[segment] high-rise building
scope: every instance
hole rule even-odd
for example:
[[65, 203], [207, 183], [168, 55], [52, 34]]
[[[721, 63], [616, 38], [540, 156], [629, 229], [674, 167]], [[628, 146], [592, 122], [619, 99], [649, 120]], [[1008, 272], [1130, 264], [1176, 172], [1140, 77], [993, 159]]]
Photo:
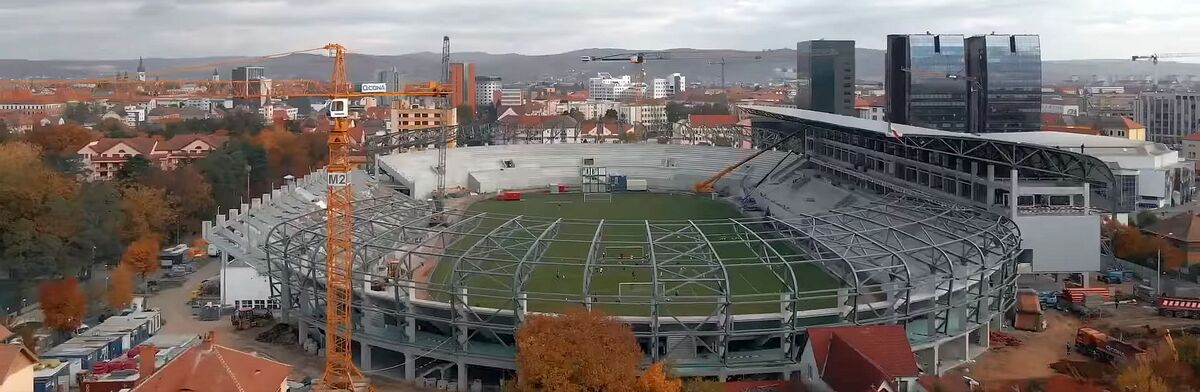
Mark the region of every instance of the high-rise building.
[[249, 106], [254, 109], [260, 108], [267, 98], [265, 94], [269, 88], [269, 83], [265, 83], [265, 67], [259, 66], [243, 66], [235, 68], [231, 71], [231, 80], [238, 95], [243, 96], [234, 99], [234, 103], [235, 107], [241, 105]]
[[854, 106], [855, 64], [855, 42], [851, 40], [812, 40], [797, 43], [797, 67], [796, 74], [799, 84], [796, 99], [797, 108], [856, 117]]
[[967, 54], [966, 58], [967, 72], [963, 82], [970, 85], [968, 101], [970, 124], [967, 130], [976, 133], [1017, 132], [1037, 131], [1041, 129], [1041, 64], [1040, 39], [1038, 35], [991, 35], [972, 36], [966, 40]]
[[598, 73], [597, 77], [590, 78], [588, 86], [589, 95], [590, 99], [595, 100], [615, 101], [627, 95], [625, 91], [631, 89], [632, 85], [631, 77], [627, 75], [617, 78], [608, 73]]
[[679, 73], [674, 73], [670, 76], [669, 81], [670, 92], [672, 96], [673, 95], [678, 94], [686, 90], [686, 77]]
[[475, 65], [468, 63], [450, 63], [450, 70], [449, 81], [451, 90], [450, 101], [452, 107], [469, 106], [472, 114], [477, 113], [477, 104], [481, 100], [477, 99], [476, 72]]
[[964, 35], [955, 34], [915, 34], [911, 35], [888, 35], [887, 40], [887, 53], [885, 59], [886, 115], [890, 122], [956, 132], [968, 132], [968, 120], [965, 45]]
[[502, 88], [502, 81], [500, 77], [492, 76], [479, 76], [474, 78], [475, 82], [476, 96], [478, 106], [494, 106], [496, 101], [496, 92]]
[[[401, 74], [394, 65], [390, 70], [383, 70], [378, 73], [377, 81], [386, 84], [388, 92], [399, 92], [403, 88]], [[394, 97], [386, 96], [378, 97], [380, 106], [390, 108]]]
[[1146, 92], [1140, 94], [1134, 105], [1134, 119], [1146, 127], [1146, 140], [1171, 145], [1180, 145], [1184, 137], [1200, 129], [1200, 93]]
[[670, 94], [670, 90], [669, 83], [668, 79], [656, 78], [652, 80], [651, 86], [650, 93], [651, 98], [656, 99], [662, 99], [668, 97]]

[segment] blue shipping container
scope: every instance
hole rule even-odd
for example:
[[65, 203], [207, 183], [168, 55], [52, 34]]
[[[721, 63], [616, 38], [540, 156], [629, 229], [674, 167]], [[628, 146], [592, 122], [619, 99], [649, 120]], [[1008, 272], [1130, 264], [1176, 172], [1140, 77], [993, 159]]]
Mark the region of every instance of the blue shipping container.
[[610, 190], [614, 192], [619, 192], [627, 190], [627, 176], [623, 175], [614, 175], [609, 177], [609, 182]]

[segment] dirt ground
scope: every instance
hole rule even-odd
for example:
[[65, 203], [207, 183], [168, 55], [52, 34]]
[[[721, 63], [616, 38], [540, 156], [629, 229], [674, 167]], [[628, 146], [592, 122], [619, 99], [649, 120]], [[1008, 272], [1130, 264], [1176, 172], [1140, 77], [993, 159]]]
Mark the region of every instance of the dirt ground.
[[[254, 328], [243, 331], [235, 331], [227, 317], [216, 321], [201, 321], [191, 316], [191, 309], [187, 303], [190, 299], [191, 290], [200, 284], [201, 280], [218, 278], [220, 265], [218, 261], [199, 261], [201, 265], [196, 272], [190, 275], [185, 284], [179, 287], [162, 290], [148, 299], [149, 307], [158, 308], [167, 325], [158, 333], [169, 334], [204, 334], [210, 331], [216, 332], [216, 343], [292, 365], [294, 369], [290, 379], [297, 381], [310, 377], [314, 379], [319, 378], [324, 369], [323, 358], [304, 353], [297, 345], [278, 345], [259, 342], [254, 339], [256, 335], [269, 327]], [[418, 392], [425, 391], [394, 380], [372, 377], [372, 383], [378, 392]]]
[[989, 382], [1048, 377], [1056, 373], [1051, 365], [1065, 358], [1084, 360], [1077, 354], [1067, 355], [1066, 345], [1073, 343], [1075, 334], [1080, 324], [1079, 319], [1051, 310], [1047, 315], [1047, 329], [1042, 332], [1031, 332], [1010, 330], [1006, 332], [1022, 340], [1022, 346], [1015, 347], [994, 348], [977, 358], [974, 364], [955, 371], [967, 375], [985, 384]]

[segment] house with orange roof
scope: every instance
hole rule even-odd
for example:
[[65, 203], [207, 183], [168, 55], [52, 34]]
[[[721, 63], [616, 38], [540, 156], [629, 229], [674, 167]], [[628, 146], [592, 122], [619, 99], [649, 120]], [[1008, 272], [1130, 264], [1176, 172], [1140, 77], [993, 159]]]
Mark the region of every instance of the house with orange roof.
[[854, 107], [859, 118], [868, 119], [875, 121], [886, 121], [885, 114], [886, 101], [884, 96], [855, 96]]
[[213, 334], [209, 333], [201, 344], [189, 348], [177, 357], [156, 370], [152, 346], [143, 346], [144, 350], [149, 349], [151, 355], [139, 354], [146, 357], [139, 367], [139, 376], [135, 386], [129, 392], [176, 392], [180, 391], [203, 392], [286, 392], [288, 388], [287, 379], [293, 368], [289, 365], [217, 344], [213, 341]]
[[903, 326], [897, 325], [817, 327], [808, 329], [808, 342], [801, 357], [801, 378], [809, 390], [816, 392], [918, 392], [920, 387], [917, 382], [920, 371]]
[[1183, 138], [1181, 154], [1183, 158], [1190, 160], [1200, 160], [1200, 131], [1188, 135]]
[[38, 362], [38, 358], [23, 345], [15, 344], [0, 344], [0, 392], [26, 392], [34, 390], [34, 384], [35, 366]]
[[185, 134], [175, 136], [165, 141], [147, 137], [119, 138], [101, 138], [80, 148], [77, 152], [81, 162], [88, 171], [86, 179], [90, 181], [114, 179], [118, 170], [132, 157], [140, 155], [164, 170], [170, 170], [206, 156], [214, 150], [224, 145], [229, 137], [218, 135]]

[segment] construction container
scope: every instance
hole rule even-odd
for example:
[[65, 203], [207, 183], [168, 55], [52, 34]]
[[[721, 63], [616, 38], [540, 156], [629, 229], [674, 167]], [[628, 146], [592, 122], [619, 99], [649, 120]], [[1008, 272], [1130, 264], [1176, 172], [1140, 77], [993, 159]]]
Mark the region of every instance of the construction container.
[[648, 191], [648, 184], [647, 180], [643, 179], [628, 179], [626, 189], [628, 191]]
[[611, 191], [616, 192], [620, 192], [628, 190], [628, 180], [627, 176], [623, 175], [613, 175], [609, 177], [609, 186]]

